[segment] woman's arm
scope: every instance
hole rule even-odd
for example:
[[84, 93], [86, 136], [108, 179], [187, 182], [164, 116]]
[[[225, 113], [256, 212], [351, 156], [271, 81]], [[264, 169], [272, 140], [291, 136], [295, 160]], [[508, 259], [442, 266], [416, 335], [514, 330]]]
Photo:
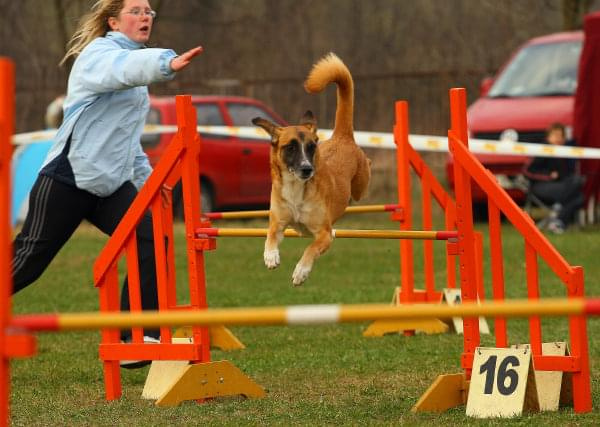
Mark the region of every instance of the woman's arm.
[[173, 50], [154, 48], [131, 50], [121, 48], [110, 40], [99, 38], [87, 46], [75, 62], [70, 80], [88, 90], [95, 93], [100, 93], [127, 89], [138, 86], [145, 86], [155, 82], [171, 80], [176, 75], [170, 64], [176, 54]]

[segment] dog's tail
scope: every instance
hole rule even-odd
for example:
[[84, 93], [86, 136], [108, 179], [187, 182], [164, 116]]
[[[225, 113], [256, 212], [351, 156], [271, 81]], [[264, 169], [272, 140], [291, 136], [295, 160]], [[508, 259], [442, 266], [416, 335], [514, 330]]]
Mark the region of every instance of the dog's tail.
[[310, 93], [317, 93], [322, 91], [329, 83], [334, 82], [337, 84], [337, 106], [335, 123], [334, 128], [334, 135], [348, 135], [352, 136], [353, 130], [353, 115], [354, 93], [352, 76], [344, 63], [333, 53], [329, 53], [314, 65], [307, 78], [304, 85], [305, 89]]

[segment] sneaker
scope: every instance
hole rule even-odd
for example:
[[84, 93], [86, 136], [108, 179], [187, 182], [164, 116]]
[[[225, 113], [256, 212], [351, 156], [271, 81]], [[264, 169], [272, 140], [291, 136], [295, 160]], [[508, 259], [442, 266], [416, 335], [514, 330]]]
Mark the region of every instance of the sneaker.
[[560, 219], [555, 219], [550, 222], [548, 226], [548, 230], [555, 234], [563, 234], [565, 230], [565, 227], [563, 223]]
[[[131, 369], [137, 369], [151, 364], [151, 360], [120, 360], [120, 368]], [[161, 343], [159, 339], [149, 336], [144, 336], [143, 339], [144, 344], [154, 344]], [[127, 339], [120, 341], [123, 343], [131, 343], [133, 338], [129, 337]]]

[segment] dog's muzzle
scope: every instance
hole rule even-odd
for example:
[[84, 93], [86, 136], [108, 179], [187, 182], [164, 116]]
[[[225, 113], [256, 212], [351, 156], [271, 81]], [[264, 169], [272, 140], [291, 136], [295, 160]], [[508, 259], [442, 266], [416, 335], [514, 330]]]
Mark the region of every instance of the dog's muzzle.
[[313, 176], [314, 171], [313, 167], [309, 165], [304, 165], [300, 167], [299, 172], [300, 178], [306, 180]]

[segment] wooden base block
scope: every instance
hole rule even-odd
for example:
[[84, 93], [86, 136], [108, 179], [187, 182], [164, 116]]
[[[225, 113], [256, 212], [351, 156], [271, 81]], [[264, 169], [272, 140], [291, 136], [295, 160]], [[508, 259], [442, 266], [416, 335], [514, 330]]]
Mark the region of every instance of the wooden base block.
[[211, 327], [209, 329], [211, 347], [218, 348], [224, 351], [229, 351], [233, 350], [244, 349], [245, 345], [240, 341], [235, 336], [229, 329], [222, 325]]
[[[425, 319], [421, 320], [410, 320], [388, 321], [380, 320], [372, 322], [362, 334], [366, 337], [380, 337], [389, 334], [403, 333], [406, 332], [412, 334], [413, 331], [422, 332], [426, 334], [435, 334], [444, 333], [449, 330], [449, 325], [438, 319]], [[391, 305], [396, 306], [401, 306], [400, 295], [401, 291], [401, 287], [395, 287], [392, 298]], [[423, 291], [415, 291], [418, 292], [425, 292]]]
[[380, 337], [387, 334], [397, 333], [401, 333], [405, 331], [417, 331], [430, 334], [446, 333], [450, 327], [446, 324], [438, 319], [425, 319], [423, 320], [390, 321], [376, 321], [370, 324], [367, 329], [363, 332], [363, 336], [368, 337]]
[[469, 383], [463, 373], [453, 374], [440, 375], [412, 408], [410, 412], [442, 412], [455, 407], [466, 404], [468, 392]]
[[265, 390], [253, 381], [227, 360], [206, 363], [190, 364], [182, 366], [174, 362], [168, 367], [167, 372], [159, 371], [152, 380], [152, 384], [148, 385], [148, 379], [144, 390], [148, 389], [146, 394], [154, 396], [159, 395], [156, 406], [176, 406], [186, 400], [195, 400], [218, 397], [240, 395], [252, 398], [260, 398], [265, 396]]
[[158, 399], [172, 384], [175, 378], [179, 378], [190, 364], [188, 360], [180, 361], [165, 361], [155, 360], [152, 363], [148, 373], [142, 394], [142, 398], [154, 400]]
[[[210, 341], [211, 348], [217, 348], [224, 351], [229, 351], [247, 348], [245, 346], [229, 329], [222, 325], [209, 327]], [[173, 337], [180, 338], [192, 338], [192, 328], [187, 326], [178, 329], [174, 332]]]

